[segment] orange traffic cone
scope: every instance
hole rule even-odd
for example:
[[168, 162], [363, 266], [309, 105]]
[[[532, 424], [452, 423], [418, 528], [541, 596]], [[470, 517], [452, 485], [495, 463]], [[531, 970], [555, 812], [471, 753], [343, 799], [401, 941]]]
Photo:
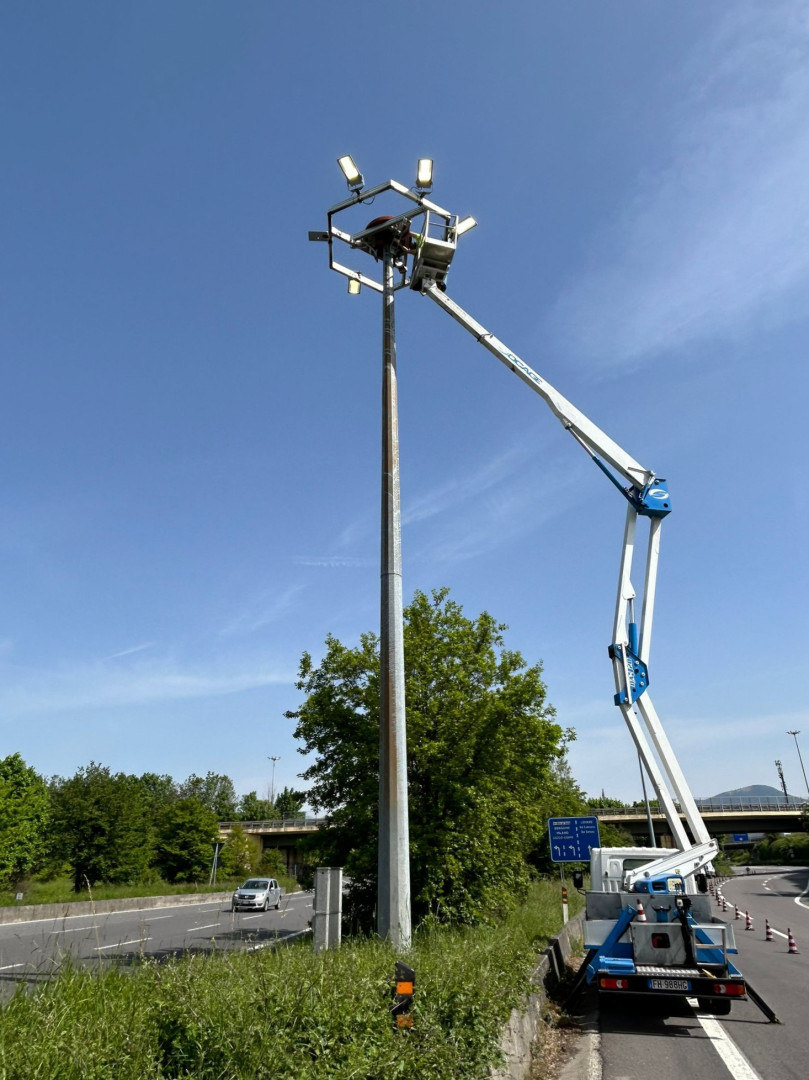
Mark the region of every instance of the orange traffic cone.
[[639, 922], [647, 922], [647, 920], [644, 909], [641, 902], [640, 898], [638, 898], [636, 906], [636, 920]]
[[788, 933], [788, 954], [797, 954], [799, 950], [798, 949], [794, 936], [792, 934], [791, 929], [788, 928], [787, 935]]
[[717, 890], [716, 895], [717, 906], [721, 906], [723, 902], [723, 897], [721, 891]]
[[765, 941], [772, 942], [774, 939], [773, 931], [767, 919], [765, 919]]
[[734, 905], [735, 913], [735, 917], [734, 915], [735, 920], [739, 920], [741, 917], [738, 905]]
[[723, 912], [727, 911], [727, 903], [724, 897], [722, 899], [722, 908]]
[[751, 931], [754, 929], [752, 920], [749, 914], [749, 910], [745, 912], [746, 921], [745, 930], [747, 931]]

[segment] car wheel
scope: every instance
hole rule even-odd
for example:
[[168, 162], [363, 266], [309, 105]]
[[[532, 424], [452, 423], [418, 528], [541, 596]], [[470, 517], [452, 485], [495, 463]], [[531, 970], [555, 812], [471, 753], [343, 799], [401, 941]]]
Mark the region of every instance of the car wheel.
[[280, 896], [279, 898], [274, 906], [276, 911], [280, 909]]
[[269, 908], [269, 897], [266, 897], [263, 906], [263, 911], [266, 912]]

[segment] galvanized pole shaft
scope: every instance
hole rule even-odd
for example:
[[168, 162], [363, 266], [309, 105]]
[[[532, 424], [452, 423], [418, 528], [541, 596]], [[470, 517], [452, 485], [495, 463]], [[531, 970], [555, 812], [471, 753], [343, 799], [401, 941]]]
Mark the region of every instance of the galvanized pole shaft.
[[809, 795], [809, 780], [807, 780], [807, 776], [797, 738], [797, 735], [801, 732], [796, 730], [789, 730], [787, 733], [792, 735], [794, 739], [806, 787], [807, 787], [807, 795]]
[[384, 248], [383, 313], [382, 474], [381, 545], [380, 711], [380, 781], [377, 926], [379, 937], [390, 939], [397, 949], [409, 949], [411, 941], [409, 842], [407, 784], [402, 587], [401, 531], [394, 297], [394, 258], [389, 242]]

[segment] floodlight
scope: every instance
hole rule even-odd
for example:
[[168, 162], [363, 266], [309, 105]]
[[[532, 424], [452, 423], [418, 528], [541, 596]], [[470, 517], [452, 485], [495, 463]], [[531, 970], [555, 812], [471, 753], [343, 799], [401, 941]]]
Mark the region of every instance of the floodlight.
[[355, 191], [360, 189], [364, 183], [364, 178], [350, 155], [345, 155], [337, 159], [338, 164], [344, 175], [349, 188]]
[[353, 278], [349, 278], [348, 283], [348, 292], [350, 296], [359, 295], [361, 288], [361, 284], [360, 280]]
[[429, 192], [432, 187], [433, 163], [433, 159], [422, 158], [418, 160], [416, 183], [416, 188], [422, 191]]
[[462, 235], [476, 226], [477, 222], [475, 218], [471, 216], [468, 216], [457, 222], [455, 229], [456, 236]]

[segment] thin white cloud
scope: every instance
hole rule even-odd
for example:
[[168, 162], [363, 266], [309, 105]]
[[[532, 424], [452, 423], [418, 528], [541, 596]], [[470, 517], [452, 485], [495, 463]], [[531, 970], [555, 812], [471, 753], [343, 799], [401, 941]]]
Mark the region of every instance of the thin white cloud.
[[529, 437], [515, 442], [514, 446], [461, 482], [443, 485], [425, 494], [417, 503], [417, 512], [407, 520], [414, 543], [411, 555], [416, 562], [454, 562], [471, 559], [506, 546], [517, 538], [540, 529], [581, 498], [577, 478], [586, 466], [583, 462], [566, 460], [563, 468], [555, 467], [554, 458], [543, 451], [543, 469], [529, 467], [529, 462], [537, 460], [538, 448], [536, 435], [532, 432]]
[[742, 335], [753, 325], [776, 326], [805, 316], [809, 292], [809, 189], [805, 169], [809, 156], [809, 19], [805, 5], [773, 0], [766, 3], [735, 4], [721, 23], [686, 63], [671, 84], [683, 101], [670, 120], [671, 157], [666, 168], [639, 177], [633, 194], [592, 244], [589, 267], [560, 294], [551, 329], [580, 355], [608, 366], [634, 367], [660, 352], [683, 348], [705, 338]]
[[49, 713], [124, 706], [227, 695], [274, 684], [292, 684], [295, 679], [294, 673], [275, 668], [269, 663], [243, 666], [207, 665], [203, 668], [183, 667], [168, 661], [137, 663], [123, 667], [109, 665], [103, 662], [46, 670], [21, 668], [6, 664], [0, 667], [0, 714], [7, 721], [39, 713]]
[[[442, 562], [472, 558], [503, 545], [516, 536], [537, 528], [564, 510], [574, 500], [575, 478], [582, 465], [566, 461], [565, 469], [555, 469], [543, 445], [551, 436], [540, 435], [532, 429], [513, 439], [509, 445], [463, 474], [426, 488], [402, 502], [402, 525], [408, 546], [408, 559], [417, 562]], [[366, 546], [377, 541], [372, 531], [378, 529], [378, 521], [369, 519], [367, 515], [345, 526], [335, 543], [333, 553], [316, 555], [298, 555], [293, 558], [295, 565], [326, 568], [351, 568], [378, 565], [378, 556], [359, 556], [339, 553], [343, 546]], [[528, 465], [541, 454], [547, 466], [540, 474]]]
[[294, 611], [296, 599], [306, 587], [303, 583], [299, 583], [287, 587], [279, 592], [260, 591], [256, 598], [244, 605], [242, 609], [230, 618], [220, 632], [221, 636], [226, 637], [251, 633], [275, 622]]
[[[526, 447], [524, 442], [515, 442], [496, 456], [484, 462], [474, 471], [461, 478], [455, 477], [422, 493], [409, 501], [403, 509], [402, 521], [404, 527], [444, 513], [450, 508], [481, 496], [488, 491], [504, 484], [526, 458]], [[536, 440], [532, 437], [530, 441], [533, 450]]]
[[340, 567], [365, 567], [373, 564], [374, 560], [367, 557], [340, 555], [301, 555], [293, 557], [293, 561], [296, 565], [325, 568]]
[[155, 642], [148, 642], [113, 653], [103, 659], [110, 660], [117, 659], [132, 655], [149, 649], [154, 647]]

